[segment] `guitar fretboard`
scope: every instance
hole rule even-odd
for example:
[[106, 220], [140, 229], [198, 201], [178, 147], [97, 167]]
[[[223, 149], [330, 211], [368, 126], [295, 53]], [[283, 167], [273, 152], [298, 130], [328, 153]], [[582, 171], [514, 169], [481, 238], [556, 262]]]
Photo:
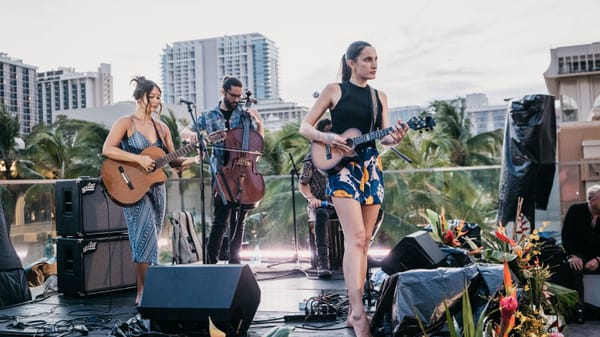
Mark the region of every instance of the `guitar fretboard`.
[[195, 148], [196, 144], [195, 143], [191, 143], [173, 152], [168, 154], [163, 157], [156, 160], [156, 167], [161, 167], [166, 165], [175, 159], [188, 153]]
[[389, 134], [393, 131], [393, 127], [388, 127], [388, 128], [377, 130], [374, 131], [354, 138], [352, 138], [352, 144], [357, 145], [371, 141], [377, 139], [384, 137]]
[[[351, 139], [352, 143], [354, 146], [377, 139], [384, 137], [389, 134], [393, 131], [393, 126], [387, 128], [373, 131]], [[413, 117], [406, 122], [409, 128], [415, 130], [419, 130], [425, 128], [432, 129], [436, 124], [434, 120], [431, 116], [427, 116], [422, 118]]]

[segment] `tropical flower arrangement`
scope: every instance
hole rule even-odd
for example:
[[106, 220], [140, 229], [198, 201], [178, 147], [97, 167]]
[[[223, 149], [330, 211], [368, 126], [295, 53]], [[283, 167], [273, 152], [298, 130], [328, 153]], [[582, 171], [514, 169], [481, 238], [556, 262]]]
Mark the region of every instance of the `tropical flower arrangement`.
[[473, 238], [469, 236], [469, 227], [475, 224], [470, 224], [462, 220], [447, 221], [443, 207], [440, 214], [428, 209], [425, 212], [424, 216], [429, 222], [428, 226], [430, 229], [430, 236], [437, 242], [450, 247], [465, 249], [469, 255], [475, 255], [481, 253], [482, 248]]
[[[549, 267], [540, 263], [539, 258], [543, 244], [539, 234], [544, 228], [531, 230], [531, 225], [521, 212], [522, 200], [519, 200], [516, 219], [510, 234], [502, 224], [498, 224], [493, 233], [481, 232], [481, 245], [476, 244], [474, 238], [469, 238], [464, 221], [447, 222], [443, 209], [439, 215], [428, 209], [426, 218], [430, 220], [431, 228], [430, 234], [434, 240], [441, 244], [453, 247], [460, 247], [466, 250], [474, 262], [499, 263], [504, 264], [504, 288], [489, 299], [480, 316], [474, 318], [467, 289], [465, 289], [462, 302], [462, 329], [457, 329], [448, 309], [446, 311], [449, 330], [452, 337], [503, 337], [516, 336], [561, 337], [564, 326], [564, 315], [572, 313], [579, 298], [576, 291], [548, 282], [552, 274]], [[517, 282], [513, 282], [513, 274]]]

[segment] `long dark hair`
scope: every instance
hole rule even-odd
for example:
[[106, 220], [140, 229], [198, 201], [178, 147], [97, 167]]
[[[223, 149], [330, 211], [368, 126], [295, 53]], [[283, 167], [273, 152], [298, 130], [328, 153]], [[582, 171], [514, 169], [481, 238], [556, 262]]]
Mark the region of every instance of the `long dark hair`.
[[332, 123], [331, 119], [328, 118], [324, 118], [324, 119], [319, 120], [315, 127], [318, 131], [324, 131], [326, 127], [332, 124]]
[[[129, 83], [136, 83], [135, 88], [133, 94], [134, 99], [137, 101], [144, 99], [149, 103], [149, 95], [154, 88], [157, 88], [162, 95], [162, 90], [154, 81], [146, 79], [144, 76], [135, 76]], [[146, 113], [150, 113], [150, 104], [146, 104]], [[158, 113], [160, 114], [162, 110], [162, 102], [161, 102]]]
[[347, 81], [351, 78], [352, 70], [347, 64], [346, 60], [352, 60], [356, 62], [358, 57], [362, 51], [366, 47], [373, 47], [370, 43], [363, 41], [355, 41], [349, 45], [344, 55], [342, 55], [341, 62], [340, 70], [341, 76], [341, 81], [343, 82]]

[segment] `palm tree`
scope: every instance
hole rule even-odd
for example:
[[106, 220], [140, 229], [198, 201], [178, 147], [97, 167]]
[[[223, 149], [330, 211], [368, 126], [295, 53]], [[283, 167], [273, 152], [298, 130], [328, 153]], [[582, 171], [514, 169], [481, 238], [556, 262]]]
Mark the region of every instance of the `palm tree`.
[[85, 121], [60, 118], [51, 125], [37, 125], [26, 140], [26, 148], [27, 154], [36, 164], [38, 170], [44, 177], [54, 179], [65, 179], [76, 178], [80, 176], [98, 176], [103, 158], [101, 152], [104, 141], [109, 131], [100, 124]]
[[259, 163], [259, 168], [264, 175], [274, 175], [289, 174], [292, 167], [292, 163], [290, 156], [292, 154], [293, 162], [299, 165], [304, 158], [309, 149], [309, 142], [302, 136], [298, 133], [299, 127], [299, 123], [293, 122], [284, 125], [281, 130], [273, 133], [268, 131], [265, 133], [263, 153]]
[[500, 159], [499, 154], [503, 140], [503, 136], [501, 130], [481, 133], [474, 136], [471, 133], [471, 120], [466, 111], [463, 97], [450, 102], [444, 101], [435, 101], [430, 105], [429, 109], [435, 116], [437, 125], [434, 134], [433, 142], [442, 149], [453, 166], [493, 165], [494, 164], [499, 164]]
[[[0, 104], [0, 179], [38, 179], [43, 177], [34, 170], [34, 162], [20, 158], [20, 152], [17, 141], [19, 134], [19, 122], [17, 114], [13, 116], [5, 111], [4, 107]], [[8, 185], [6, 188], [7, 193], [3, 195], [2, 202], [7, 205], [6, 212], [7, 220], [11, 223], [23, 224], [24, 220], [24, 198], [29, 187], [28, 185]]]
[[0, 105], [0, 174], [2, 174], [2, 179], [10, 179], [12, 178], [10, 170], [11, 166], [17, 159], [17, 138], [19, 135], [20, 129], [18, 115], [11, 116], [5, 109], [3, 105]]
[[[449, 167], [498, 164], [502, 141], [502, 134], [498, 131], [484, 133], [473, 136], [470, 131], [471, 122], [462, 105], [459, 110], [457, 102], [463, 102], [459, 99], [453, 102], [434, 101], [428, 111], [433, 114], [437, 124], [432, 132], [415, 133], [410, 131], [405, 138], [396, 148], [413, 162], [409, 163], [386, 148], [382, 150], [382, 161], [386, 171], [386, 195], [383, 207], [385, 211], [384, 224], [385, 231], [379, 233], [383, 240], [395, 237], [401, 237], [417, 229], [415, 225], [426, 221], [421, 215], [426, 208], [439, 212], [443, 208], [449, 217], [462, 219], [484, 225], [496, 210], [497, 191], [490, 185], [498, 181], [498, 171], [493, 169], [485, 170], [444, 170]], [[406, 168], [414, 168], [411, 172], [393, 171]]]
[[[298, 183], [297, 176], [292, 176], [292, 167], [294, 163], [297, 170], [301, 170], [303, 160], [309, 149], [309, 142], [298, 133], [299, 123], [295, 122], [284, 125], [282, 129], [276, 132], [265, 132], [264, 147], [259, 166], [259, 170], [271, 179], [266, 180], [266, 193], [256, 212], [260, 214], [267, 214], [261, 218], [260, 227], [253, 228], [258, 238], [269, 237], [269, 243], [282, 243], [291, 239], [292, 227], [294, 220], [294, 215], [292, 211], [292, 192], [295, 202], [294, 206], [296, 210], [295, 219], [298, 226], [298, 238], [307, 237], [305, 225], [307, 221], [305, 209], [306, 204], [297, 189]], [[294, 179], [294, 191], [291, 190], [291, 179]]]
[[13, 116], [6, 112], [3, 105], [0, 105], [0, 155], [3, 159], [8, 157], [12, 155], [16, 152], [16, 142], [15, 138], [19, 136], [19, 121], [17, 115]]
[[[178, 178], [177, 187], [179, 195], [179, 206], [182, 211], [186, 209], [184, 198], [185, 191], [192, 188], [192, 184], [185, 184], [182, 179], [183, 177], [187, 178], [198, 177], [200, 176], [200, 170], [204, 168], [204, 176], [208, 177], [209, 174], [207, 170], [204, 166], [197, 166], [195, 165], [185, 172], [166, 169], [167, 176], [171, 176], [174, 171]], [[182, 147], [183, 143], [179, 131], [181, 123], [183, 127], [187, 124], [185, 120], [178, 120], [171, 109], [168, 109], [168, 115], [162, 114], [160, 116], [160, 120], [168, 126], [172, 137], [175, 149], [178, 149]]]

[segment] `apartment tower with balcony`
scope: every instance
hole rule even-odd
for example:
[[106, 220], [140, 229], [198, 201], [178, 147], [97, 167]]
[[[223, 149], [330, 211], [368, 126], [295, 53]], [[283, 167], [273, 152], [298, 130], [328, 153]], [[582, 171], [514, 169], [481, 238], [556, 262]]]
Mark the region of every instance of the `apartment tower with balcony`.
[[77, 72], [72, 68], [67, 68], [63, 67], [53, 70], [40, 73], [37, 76], [37, 101], [38, 115], [41, 122], [48, 124], [53, 123], [52, 116], [59, 112], [96, 107], [106, 106], [113, 103], [113, 81], [110, 64], [101, 63], [96, 72], [87, 72], [83, 73]]
[[279, 98], [279, 73], [278, 64], [279, 60], [278, 49], [273, 41], [258, 32], [248, 34], [232, 35], [196, 40], [175, 42], [166, 46], [161, 57], [163, 100], [166, 104], [177, 104], [181, 98], [194, 102], [199, 110], [206, 110], [213, 107], [220, 98], [220, 84], [225, 75], [237, 76], [258, 101]]

